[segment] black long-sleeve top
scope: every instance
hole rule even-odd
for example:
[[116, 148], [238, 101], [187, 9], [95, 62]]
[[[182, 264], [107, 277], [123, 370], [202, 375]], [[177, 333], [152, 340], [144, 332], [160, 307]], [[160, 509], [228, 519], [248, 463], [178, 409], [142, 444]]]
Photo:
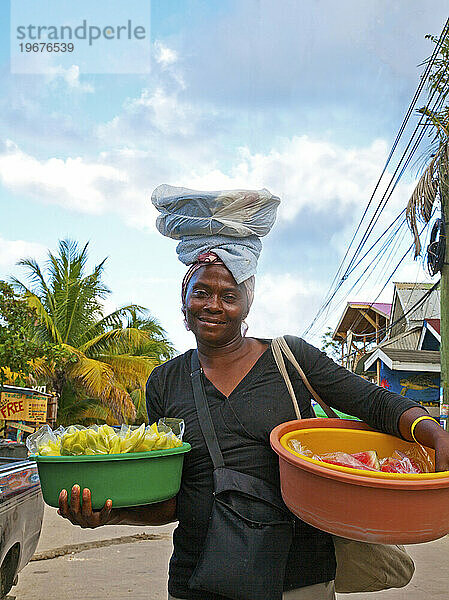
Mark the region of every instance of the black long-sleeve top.
[[[192, 449], [185, 457], [180, 491], [177, 500], [177, 517], [179, 521], [173, 537], [174, 549], [169, 568], [169, 591], [172, 596], [192, 600], [223, 600], [220, 596], [189, 590], [188, 581], [198, 560], [204, 541], [213, 500], [213, 466], [197, 419], [190, 374], [191, 349], [185, 353], [154, 369], [148, 380], [146, 390], [147, 411], [151, 423], [163, 417], [182, 418], [185, 422], [184, 440], [192, 445]], [[291, 398], [269, 347], [227, 398], [202, 374], [203, 380], [211, 414], [225, 462], [227, 467], [279, 484], [278, 456], [271, 449], [269, 441], [270, 431], [279, 424], [296, 418]], [[287, 341], [313, 387], [329, 406], [360, 418], [375, 429], [400, 437], [398, 423], [404, 410], [417, 406], [415, 402], [373, 384], [339, 366], [323, 353], [300, 338], [286, 336]], [[297, 519], [294, 536], [284, 579], [285, 590], [323, 582], [333, 579], [335, 575], [335, 557], [331, 536]], [[309, 394], [296, 370], [289, 363], [287, 367], [303, 418], [314, 417]], [[267, 344], [271, 340], [259, 340]]]

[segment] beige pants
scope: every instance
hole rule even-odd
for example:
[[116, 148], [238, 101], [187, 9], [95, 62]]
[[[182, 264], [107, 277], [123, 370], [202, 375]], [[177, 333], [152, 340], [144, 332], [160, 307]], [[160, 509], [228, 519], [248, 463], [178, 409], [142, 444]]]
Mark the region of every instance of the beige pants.
[[[334, 581], [329, 581], [329, 582], [309, 586], [289, 591], [283, 593], [283, 600], [336, 600]], [[172, 596], [168, 594], [168, 600], [179, 600]]]

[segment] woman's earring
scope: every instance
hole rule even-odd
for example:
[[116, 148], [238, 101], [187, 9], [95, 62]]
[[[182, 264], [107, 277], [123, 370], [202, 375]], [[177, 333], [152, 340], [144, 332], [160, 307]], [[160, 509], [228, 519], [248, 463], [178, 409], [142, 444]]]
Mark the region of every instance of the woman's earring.
[[248, 328], [248, 323], [247, 325], [246, 321], [242, 321], [241, 328], [241, 333], [242, 337], [245, 337], [249, 327]]

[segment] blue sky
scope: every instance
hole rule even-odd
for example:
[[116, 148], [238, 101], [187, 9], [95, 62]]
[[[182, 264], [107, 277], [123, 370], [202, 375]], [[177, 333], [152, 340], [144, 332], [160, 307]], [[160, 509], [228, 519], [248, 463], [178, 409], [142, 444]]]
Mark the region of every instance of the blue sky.
[[[89, 243], [92, 264], [109, 256], [104, 279], [113, 292], [106, 305], [107, 311], [131, 301], [150, 308], [180, 351], [192, 346], [193, 338], [184, 330], [179, 309], [179, 286], [185, 267], [176, 259], [175, 242], [164, 238], [154, 229], [155, 213], [150, 201], [151, 191], [162, 182], [199, 189], [266, 188], [281, 198], [277, 224], [263, 241], [254, 306], [248, 319], [251, 335], [301, 334], [317, 311], [376, 182], [423, 69], [419, 65], [434, 49], [425, 34], [439, 34], [447, 17], [446, 1], [283, 0], [233, 1], [147, 0], [127, 3], [143, 10], [151, 7], [151, 72], [147, 74], [87, 74], [75, 63], [61, 66], [53, 56], [49, 74], [10, 74], [9, 2], [0, 4], [0, 278], [23, 274], [14, 263], [25, 255], [44, 261], [47, 249], [55, 250], [59, 239], [67, 237]], [[415, 164], [400, 182], [379, 226], [388, 224], [404, 207], [419, 171]], [[348, 299], [374, 299], [383, 282], [374, 276]], [[394, 279], [426, 279], [420, 264], [409, 260]], [[337, 305], [309, 340], [318, 344], [322, 328], [336, 323], [341, 308]], [[386, 290], [381, 298], [387, 300], [392, 290]], [[402, 245], [412, 242], [406, 233]]]

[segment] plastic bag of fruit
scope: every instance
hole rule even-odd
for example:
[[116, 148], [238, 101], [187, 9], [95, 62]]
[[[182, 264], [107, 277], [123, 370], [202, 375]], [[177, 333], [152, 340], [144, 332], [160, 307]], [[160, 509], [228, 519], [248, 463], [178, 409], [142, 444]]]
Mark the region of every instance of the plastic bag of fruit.
[[[184, 421], [177, 419], [166, 420], [161, 418], [158, 424], [154, 423], [150, 426], [141, 425], [137, 427], [123, 425], [118, 431], [107, 424], [85, 427], [78, 425], [72, 425], [67, 428], [60, 427], [54, 431], [47, 425], [43, 426], [36, 432], [27, 438], [26, 444], [30, 454], [37, 454], [43, 456], [68, 456], [106, 454], [113, 454], [168, 449], [181, 446], [184, 429]], [[177, 435], [172, 429], [176, 429]]]
[[405, 474], [419, 474], [423, 473], [434, 472], [434, 466], [431, 458], [425, 448], [419, 445], [411, 445], [409, 449], [405, 452], [394, 450], [391, 456], [379, 459], [376, 451], [372, 450], [349, 454], [344, 452], [332, 452], [319, 455], [315, 454], [297, 440], [293, 438], [288, 441], [289, 447], [296, 452], [306, 457], [330, 464], [363, 470]]

